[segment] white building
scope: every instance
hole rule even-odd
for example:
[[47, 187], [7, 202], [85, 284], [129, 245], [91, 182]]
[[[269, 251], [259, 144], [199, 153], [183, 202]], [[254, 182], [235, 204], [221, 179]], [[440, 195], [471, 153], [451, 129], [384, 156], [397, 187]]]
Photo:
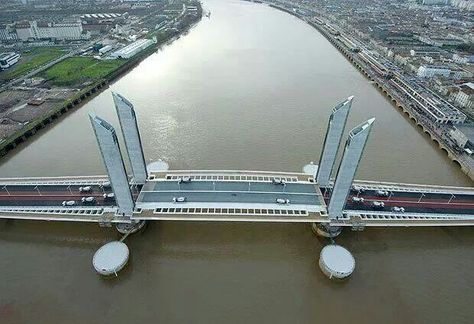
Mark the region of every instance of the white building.
[[474, 63], [474, 55], [468, 55], [470, 54], [465, 55], [459, 54], [453, 54], [453, 56], [452, 58], [455, 63], [464, 64], [470, 63]]
[[474, 84], [472, 83], [468, 83], [460, 86], [459, 91], [455, 94], [454, 99], [455, 103], [457, 104], [461, 107], [470, 108], [474, 108]]
[[155, 41], [154, 40], [146, 39], [140, 39], [114, 52], [109, 56], [114, 59], [119, 58], [129, 58], [131, 57], [155, 43]]
[[425, 78], [431, 78], [436, 75], [440, 75], [445, 77], [449, 77], [451, 72], [451, 71], [448, 67], [444, 66], [428, 65], [422, 65], [418, 68], [417, 75], [418, 77]]
[[65, 22], [59, 23], [47, 22], [25, 21], [16, 24], [16, 31], [18, 38], [23, 41], [31, 40], [46, 39], [69, 40], [76, 40], [85, 38], [87, 35], [83, 34], [82, 24], [78, 21], [74, 22]]

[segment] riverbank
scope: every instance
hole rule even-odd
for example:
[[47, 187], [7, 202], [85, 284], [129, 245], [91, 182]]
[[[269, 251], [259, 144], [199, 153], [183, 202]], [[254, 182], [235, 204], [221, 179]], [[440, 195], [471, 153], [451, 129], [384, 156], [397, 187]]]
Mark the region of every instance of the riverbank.
[[417, 127], [420, 131], [429, 136], [432, 141], [436, 144], [441, 151], [445, 152], [448, 158], [454, 163], [459, 166], [464, 173], [474, 182], [474, 166], [470, 157], [466, 158], [460, 153], [453, 149], [453, 147], [446, 143], [446, 139], [435, 130], [431, 124], [426, 122], [426, 118], [417, 111], [412, 106], [402, 94], [397, 92], [394, 88], [390, 87], [386, 84], [386, 80], [380, 77], [366, 64], [357, 56], [357, 52], [352, 51], [336, 39], [332, 33], [335, 30], [329, 30], [324, 23], [320, 24], [312, 22], [296, 12], [272, 3], [268, 3], [269, 7], [282, 11], [298, 18], [304, 21], [317, 30], [353, 65], [378, 89], [380, 93], [386, 96], [390, 101], [393, 107], [397, 108], [409, 118]]
[[108, 84], [114, 81], [129, 71], [136, 66], [143, 60], [154, 53], [163, 46], [171, 43], [175, 40], [184, 35], [198, 23], [202, 17], [202, 8], [199, 3], [198, 14], [194, 20], [190, 20], [179, 32], [173, 32], [162, 35], [158, 39], [156, 44], [149, 47], [140, 52], [97, 80], [86, 86], [67, 98], [63, 101], [56, 103], [42, 115], [30, 121], [25, 121], [20, 129], [17, 129], [13, 132], [0, 140], [0, 157], [4, 156], [19, 146], [24, 144], [41, 130], [56, 122], [64, 115], [75, 108], [79, 108], [106, 89]]

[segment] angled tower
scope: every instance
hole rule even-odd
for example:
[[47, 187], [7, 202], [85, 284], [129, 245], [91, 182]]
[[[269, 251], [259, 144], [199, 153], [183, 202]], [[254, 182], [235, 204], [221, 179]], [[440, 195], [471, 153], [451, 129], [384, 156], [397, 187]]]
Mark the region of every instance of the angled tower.
[[133, 106], [129, 101], [120, 95], [113, 92], [113, 97], [116, 109], [125, 143], [132, 170], [133, 177], [132, 181], [136, 184], [144, 184], [147, 178], [146, 164], [143, 152], [142, 145], [135, 113]]
[[118, 212], [127, 216], [131, 216], [134, 208], [134, 203], [131, 192], [125, 167], [120, 150], [118, 139], [115, 130], [111, 125], [101, 118], [91, 114], [89, 116], [100, 150], [109, 178], [118, 208]]
[[330, 117], [324, 143], [323, 150], [321, 154], [317, 174], [315, 178], [320, 187], [324, 187], [328, 186], [340, 143], [344, 130], [350, 108], [352, 104], [353, 96], [351, 96], [341, 103], [334, 107], [333, 111]]
[[352, 129], [346, 142], [345, 148], [341, 163], [338, 169], [328, 208], [329, 219], [336, 219], [343, 216], [343, 209], [346, 203], [352, 184], [358, 166], [365, 146], [375, 118], [369, 120]]

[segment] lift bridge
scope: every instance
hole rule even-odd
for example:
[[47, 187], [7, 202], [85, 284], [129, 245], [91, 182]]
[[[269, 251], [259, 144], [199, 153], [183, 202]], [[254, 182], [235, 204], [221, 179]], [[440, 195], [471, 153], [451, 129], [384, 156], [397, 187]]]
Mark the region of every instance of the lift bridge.
[[322, 151], [318, 165], [312, 163], [305, 166], [302, 173], [285, 172], [218, 170], [170, 170], [165, 162], [159, 161], [146, 165], [137, 121], [133, 105], [118, 93], [112, 93], [130, 163], [131, 175], [127, 172], [115, 130], [106, 120], [94, 115], [89, 116], [107, 172], [107, 176], [24, 178], [0, 179], [0, 218], [57, 221], [96, 222], [105, 226], [121, 223], [133, 224], [148, 220], [280, 222], [303, 222], [312, 223], [313, 227], [327, 232], [347, 226], [359, 231], [366, 226], [451, 226], [474, 225], [474, 189], [467, 187], [455, 187], [353, 180], [374, 120], [370, 119], [352, 129], [346, 141], [342, 158], [334, 178], [332, 175], [353, 97], [348, 98], [334, 108], [330, 117]]

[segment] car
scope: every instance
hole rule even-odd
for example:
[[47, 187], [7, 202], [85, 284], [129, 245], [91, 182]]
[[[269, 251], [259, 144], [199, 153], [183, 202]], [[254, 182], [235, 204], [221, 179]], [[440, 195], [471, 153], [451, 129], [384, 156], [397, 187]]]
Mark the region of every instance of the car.
[[100, 186], [102, 188], [110, 188], [111, 186], [111, 185], [110, 181], [105, 181], [107, 182], [103, 182]]
[[290, 202], [290, 200], [289, 199], [281, 198], [277, 198], [276, 201], [277, 204], [289, 204]]
[[114, 193], [104, 193], [103, 196], [104, 199], [111, 199], [115, 198], [115, 197]]
[[399, 207], [395, 206], [390, 209], [394, 212], [398, 212], [402, 213], [405, 212], [405, 208], [403, 207]]
[[285, 185], [286, 183], [284, 179], [278, 178], [272, 178], [272, 183], [276, 185]]
[[74, 206], [76, 205], [76, 201], [72, 200], [68, 201], [64, 201], [62, 202], [62, 206]]
[[361, 197], [352, 197], [351, 200], [352, 202], [357, 203], [363, 203], [365, 199]]
[[365, 189], [359, 186], [355, 185], [352, 187], [353, 190], [359, 193], [361, 193], [365, 191]]
[[381, 209], [385, 207], [385, 206], [384, 202], [378, 201], [373, 201], [372, 203], [372, 207], [376, 209]]
[[384, 197], [388, 197], [390, 194], [390, 192], [386, 190], [377, 190], [376, 193], [377, 196]]
[[94, 204], [96, 201], [95, 197], [89, 196], [91, 197], [82, 197], [81, 201], [83, 202], [81, 203], [90, 204]]
[[182, 203], [182, 202], [186, 202], [186, 197], [174, 197], [173, 200], [173, 202]]
[[189, 176], [184, 176], [180, 178], [179, 178], [178, 182], [181, 183], [186, 183], [191, 182], [191, 177]]
[[82, 186], [80, 187], [79, 188], [79, 192], [88, 192], [92, 191], [92, 190], [91, 186]]

